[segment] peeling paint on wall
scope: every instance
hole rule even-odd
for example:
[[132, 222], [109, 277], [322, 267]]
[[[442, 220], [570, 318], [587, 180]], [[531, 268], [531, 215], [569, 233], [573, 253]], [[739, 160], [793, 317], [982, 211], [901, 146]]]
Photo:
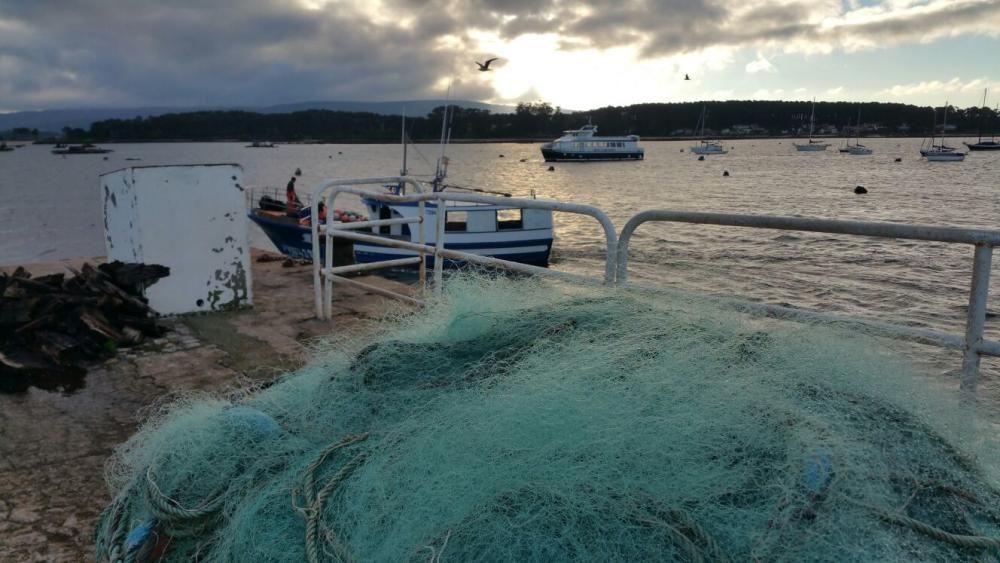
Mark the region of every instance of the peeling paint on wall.
[[[252, 304], [248, 243], [248, 227], [242, 194], [230, 188], [234, 179], [238, 180], [242, 172], [238, 165], [188, 165], [184, 166], [147, 166], [124, 169], [102, 176], [105, 198], [105, 228], [109, 259], [162, 264], [171, 268], [171, 275], [148, 289], [147, 295], [153, 308], [164, 314], [170, 314], [231, 309]], [[215, 221], [223, 216], [229, 221]]]

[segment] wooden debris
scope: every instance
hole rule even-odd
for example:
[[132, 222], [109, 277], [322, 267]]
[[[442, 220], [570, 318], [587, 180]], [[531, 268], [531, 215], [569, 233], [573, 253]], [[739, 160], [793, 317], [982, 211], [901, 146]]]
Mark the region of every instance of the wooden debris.
[[70, 278], [60, 274], [32, 278], [22, 267], [11, 274], [0, 274], [0, 392], [18, 392], [33, 386], [50, 389], [66, 389], [80, 385], [88, 362], [112, 355], [119, 347], [141, 343], [145, 338], [159, 336], [164, 332], [142, 294], [144, 289], [169, 274], [169, 269], [160, 265], [126, 264], [118, 261], [96, 267], [86, 264]]

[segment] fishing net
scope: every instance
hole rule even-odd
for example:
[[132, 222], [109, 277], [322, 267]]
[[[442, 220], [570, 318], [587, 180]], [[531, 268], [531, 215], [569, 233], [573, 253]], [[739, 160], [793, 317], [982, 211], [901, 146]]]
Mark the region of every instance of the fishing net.
[[363, 343], [334, 340], [319, 346], [313, 363], [266, 388], [218, 396], [188, 397], [161, 410], [113, 456], [107, 478], [113, 497], [97, 529], [97, 559], [132, 561], [745, 561], [924, 561], [993, 560], [1000, 535], [994, 432], [961, 409], [955, 396], [931, 388], [905, 364], [863, 337], [821, 327], [750, 318], [707, 301], [648, 293], [567, 287], [534, 280], [493, 280], [469, 276], [452, 281], [444, 297], [424, 311], [395, 320], [375, 339]]

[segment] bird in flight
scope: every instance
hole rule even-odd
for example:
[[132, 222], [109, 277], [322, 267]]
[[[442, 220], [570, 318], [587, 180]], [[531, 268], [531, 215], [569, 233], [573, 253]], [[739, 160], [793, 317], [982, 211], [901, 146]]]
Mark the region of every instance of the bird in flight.
[[481, 63], [477, 61], [476, 63], [479, 67], [478, 70], [482, 72], [491, 70], [489, 67], [492, 62], [498, 60], [498, 58], [491, 58], [487, 60], [486, 59], [485, 63]]
[[685, 74], [684, 80], [689, 81], [691, 80], [688, 74]]

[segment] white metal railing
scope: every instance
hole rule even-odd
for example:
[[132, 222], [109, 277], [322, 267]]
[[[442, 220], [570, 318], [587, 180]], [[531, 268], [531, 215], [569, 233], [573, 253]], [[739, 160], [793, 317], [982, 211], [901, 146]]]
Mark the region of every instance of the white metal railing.
[[[332, 310], [332, 285], [336, 283], [352, 285], [383, 295], [418, 304], [424, 303], [419, 299], [343, 277], [339, 274], [416, 264], [419, 269], [419, 286], [422, 294], [427, 288], [426, 263], [427, 256], [434, 256], [433, 288], [436, 293], [441, 292], [444, 262], [448, 259], [507, 269], [530, 274], [593, 283], [595, 278], [444, 248], [446, 214], [439, 212], [449, 201], [497, 205], [506, 207], [550, 210], [591, 216], [600, 223], [606, 237], [606, 251], [603, 281], [607, 286], [614, 284], [617, 244], [617, 235], [612, 220], [601, 210], [593, 206], [555, 201], [426, 190], [420, 181], [412, 177], [355, 178], [326, 181], [317, 187], [312, 194], [312, 217], [319, 217], [318, 204], [323, 201], [328, 209], [333, 209], [336, 198], [341, 194], [351, 194], [392, 203], [418, 203], [417, 217], [374, 220], [344, 224], [311, 222], [312, 236], [315, 305], [317, 317], [329, 320]], [[414, 251], [419, 256], [340, 267], [333, 267], [333, 247], [335, 237]], [[417, 224], [418, 240], [414, 242], [353, 231], [358, 229], [402, 224]], [[424, 226], [428, 202], [436, 206], [435, 245], [427, 245]], [[415, 193], [398, 195], [362, 188], [357, 186], [396, 184], [411, 187]], [[321, 243], [325, 246], [320, 259]]]
[[964, 351], [961, 388], [964, 397], [974, 397], [978, 383], [981, 355], [1000, 356], [1000, 342], [984, 339], [984, 334], [993, 246], [1000, 244], [1000, 231], [951, 228], [915, 225], [775, 216], [713, 213], [672, 210], [648, 210], [632, 216], [623, 228], [618, 241], [616, 284], [621, 287], [627, 284], [629, 246], [635, 230], [645, 222], [672, 222], [770, 229], [776, 229], [967, 244], [974, 246], [973, 266], [965, 335], [961, 335], [878, 322], [857, 320], [841, 316], [773, 305], [740, 301], [741, 306], [752, 310], [786, 318], [846, 322], [869, 328], [881, 334]]

